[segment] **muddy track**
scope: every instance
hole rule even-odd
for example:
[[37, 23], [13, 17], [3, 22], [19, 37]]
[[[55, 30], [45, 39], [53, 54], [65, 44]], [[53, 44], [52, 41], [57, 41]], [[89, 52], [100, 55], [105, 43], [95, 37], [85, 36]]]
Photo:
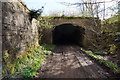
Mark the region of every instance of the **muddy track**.
[[59, 46], [53, 51], [53, 55], [50, 55], [47, 59], [45, 63], [44, 63], [39, 71], [39, 77], [44, 78], [106, 78], [110, 75], [106, 72], [99, 66], [95, 63], [90, 60], [81, 50], [80, 52], [80, 48], [77, 46]]

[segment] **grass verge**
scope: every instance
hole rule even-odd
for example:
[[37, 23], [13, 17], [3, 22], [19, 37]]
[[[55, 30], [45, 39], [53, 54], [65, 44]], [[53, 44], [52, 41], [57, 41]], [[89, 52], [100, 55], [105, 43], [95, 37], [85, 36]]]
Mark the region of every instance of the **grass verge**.
[[18, 76], [21, 77], [33, 77], [39, 74], [37, 71], [41, 68], [40, 67], [44, 62], [48, 54], [49, 55], [53, 52], [49, 51], [55, 48], [55, 46], [51, 48], [50, 46], [54, 46], [52, 45], [46, 45], [45, 43], [45, 46], [35, 46], [33, 45], [29, 47], [26, 53], [20, 55], [16, 58], [15, 59], [11, 58], [9, 53], [6, 51], [5, 55], [3, 61], [4, 59], [4, 63], [3, 74], [6, 78], [7, 77], [13, 78], [17, 76], [18, 78]]
[[95, 55], [96, 54], [91, 51], [89, 51], [82, 49], [81, 50], [83, 51], [89, 56], [96, 60], [101, 64], [103, 64], [115, 73], [120, 73], [120, 68], [115, 64], [109, 61], [105, 60], [103, 60], [105, 59], [99, 56]]

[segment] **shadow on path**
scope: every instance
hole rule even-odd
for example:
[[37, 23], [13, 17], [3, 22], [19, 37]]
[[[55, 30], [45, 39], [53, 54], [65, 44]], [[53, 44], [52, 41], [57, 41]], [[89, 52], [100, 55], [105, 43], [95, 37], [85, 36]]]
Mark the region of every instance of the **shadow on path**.
[[79, 49], [79, 47], [75, 46], [65, 45], [67, 46], [59, 46], [53, 51], [53, 55], [51, 55], [49, 56], [44, 64], [39, 71], [40, 75], [39, 73], [39, 77], [44, 78], [105, 78], [109, 76], [110, 75], [106, 72], [96, 64], [94, 63], [83, 54]]

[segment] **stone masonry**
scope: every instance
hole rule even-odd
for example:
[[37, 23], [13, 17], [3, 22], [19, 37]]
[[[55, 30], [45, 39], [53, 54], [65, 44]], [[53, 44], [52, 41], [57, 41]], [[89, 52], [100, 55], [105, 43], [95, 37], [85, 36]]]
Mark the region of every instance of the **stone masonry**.
[[52, 27], [51, 31], [47, 32], [49, 31], [47, 29], [46, 31], [44, 39], [44, 42], [51, 44], [52, 44], [52, 32], [55, 28], [57, 26], [64, 24], [68, 24], [69, 23], [80, 27], [85, 29], [84, 38], [83, 43], [84, 47], [93, 46], [92, 42], [93, 42], [97, 41], [95, 40], [97, 37], [97, 36], [100, 32], [101, 25], [100, 24], [100, 20], [98, 18], [86, 17], [71, 17], [73, 18], [69, 17], [54, 17], [51, 22], [52, 26], [53, 24], [53, 29]]
[[14, 55], [20, 54], [26, 51], [27, 47], [32, 44], [35, 43], [33, 44], [38, 44], [38, 33], [37, 24], [37, 20], [33, 19], [31, 22], [29, 19], [29, 10], [23, 3], [18, 1], [19, 2], [2, 2], [2, 46], [3, 48], [2, 49], [4, 54], [4, 51], [8, 50], [8, 52], [10, 52], [12, 51], [11, 55], [12, 54], [16, 54]]

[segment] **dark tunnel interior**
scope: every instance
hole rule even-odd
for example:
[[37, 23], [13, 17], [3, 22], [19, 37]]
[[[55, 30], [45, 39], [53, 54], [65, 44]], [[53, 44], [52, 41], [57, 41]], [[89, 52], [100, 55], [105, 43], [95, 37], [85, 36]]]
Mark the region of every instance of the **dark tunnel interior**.
[[82, 27], [71, 24], [61, 24], [63, 25], [56, 26], [52, 33], [53, 39], [53, 44], [60, 45], [67, 45], [65, 44], [70, 45], [68, 44], [72, 45], [70, 44], [81, 45], [82, 46], [83, 35], [84, 33], [84, 28], [82, 28]]

